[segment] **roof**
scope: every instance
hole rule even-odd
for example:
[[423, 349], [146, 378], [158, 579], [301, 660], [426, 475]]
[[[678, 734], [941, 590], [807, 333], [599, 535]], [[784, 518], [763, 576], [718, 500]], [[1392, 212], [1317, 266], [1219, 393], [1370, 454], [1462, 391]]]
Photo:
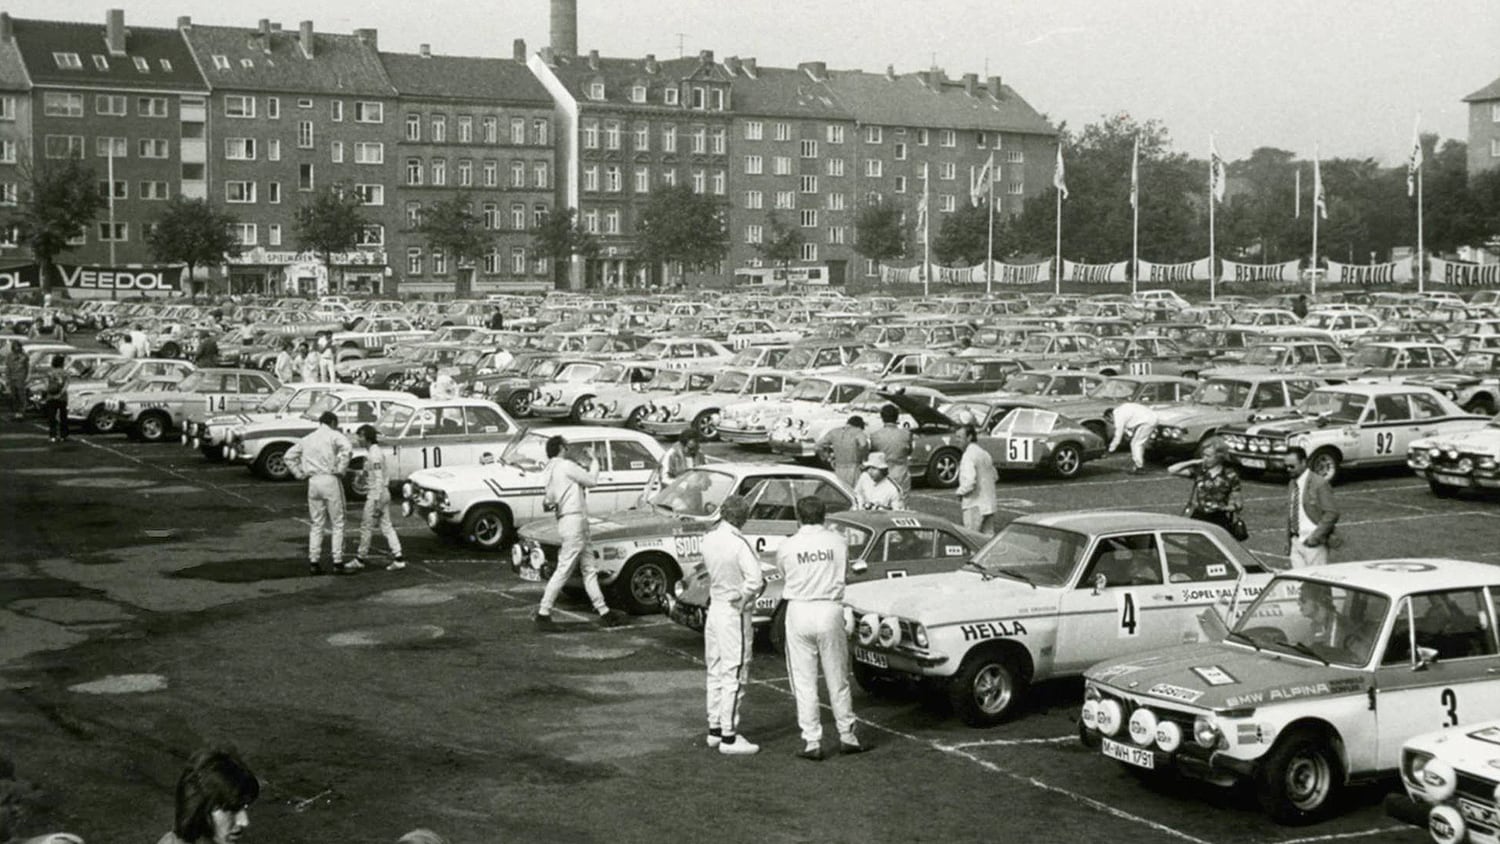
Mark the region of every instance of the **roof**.
[[422, 98], [502, 101], [516, 103], [533, 103], [539, 106], [551, 107], [550, 95], [523, 62], [508, 59], [406, 54], [381, 52], [379, 56], [390, 81], [401, 95]]
[[1487, 85], [1463, 98], [1463, 102], [1480, 102], [1492, 100], [1500, 100], [1500, 78], [1498, 78]]
[[1340, 384], [1330, 384], [1319, 388], [1319, 391], [1340, 392], [1370, 396], [1415, 393], [1434, 393], [1431, 388], [1399, 382], [1357, 382], [1351, 381]]
[[853, 116], [840, 102], [827, 82], [814, 80], [809, 74], [799, 69], [771, 68], [757, 68], [753, 77], [744, 71], [734, 75], [732, 86], [732, 110], [737, 114], [803, 118], [837, 119], [852, 120]]
[[25, 64], [16, 39], [0, 40], [0, 90], [27, 90], [30, 86], [30, 79], [25, 68]]
[[1181, 516], [1138, 511], [1119, 510], [1115, 511], [1067, 511], [1024, 515], [1014, 521], [1090, 534], [1135, 530], [1191, 529], [1198, 531], [1216, 528], [1208, 523]]
[[[303, 53], [298, 30], [277, 30], [264, 37], [255, 29], [193, 24], [184, 34], [210, 87], [214, 89], [240, 89], [310, 94], [358, 95], [388, 97], [396, 93], [374, 48], [353, 35], [314, 33], [312, 57]], [[214, 55], [228, 58], [228, 67], [222, 69], [215, 66]]]
[[827, 514], [828, 519], [877, 530], [896, 525], [897, 521], [915, 521], [919, 527], [939, 527], [951, 530], [957, 526], [950, 520], [942, 517], [918, 511], [864, 510], [850, 510]]
[[[689, 111], [682, 106], [665, 106], [660, 92], [666, 87], [690, 78], [701, 78], [729, 82], [729, 76], [720, 66], [699, 56], [660, 60], [649, 58], [634, 59], [587, 56], [555, 55], [549, 69], [581, 104], [609, 103], [629, 105], [635, 108], [654, 106], [675, 111]], [[597, 79], [605, 82], [605, 99], [601, 101], [587, 96], [588, 85]], [[635, 103], [630, 100], [631, 90], [637, 82], [645, 82], [647, 89], [647, 103]], [[729, 112], [694, 111], [693, 114], [728, 116]]]
[[[16, 45], [31, 81], [38, 85], [92, 86], [118, 88], [206, 90], [206, 85], [183, 38], [177, 30], [127, 26], [125, 56], [112, 56], [105, 43], [105, 25], [75, 22], [15, 19], [13, 23]], [[77, 53], [83, 65], [77, 69], [65, 69], [58, 66], [53, 53]], [[10, 69], [0, 59], [0, 71], [8, 82]], [[145, 59], [147, 70], [143, 72], [137, 68], [135, 58]], [[97, 57], [102, 57], [104, 66], [100, 68]]]
[[1500, 569], [1490, 564], [1444, 558], [1393, 558], [1301, 568], [1281, 573], [1277, 577], [1286, 576], [1374, 590], [1394, 598], [1421, 591], [1428, 591], [1436, 588], [1449, 589], [1482, 588], [1486, 586], [1500, 586]]
[[[890, 75], [836, 70], [829, 72], [829, 85], [841, 104], [860, 122], [868, 124], [1004, 131], [1050, 135], [1057, 131], [1013, 89], [1002, 84], [999, 97], [992, 96], [984, 86], [977, 86], [972, 96], [961, 81], [938, 80], [935, 88], [927, 86], [923, 74]], [[934, 79], [938, 74], [925, 74], [926, 79]]]

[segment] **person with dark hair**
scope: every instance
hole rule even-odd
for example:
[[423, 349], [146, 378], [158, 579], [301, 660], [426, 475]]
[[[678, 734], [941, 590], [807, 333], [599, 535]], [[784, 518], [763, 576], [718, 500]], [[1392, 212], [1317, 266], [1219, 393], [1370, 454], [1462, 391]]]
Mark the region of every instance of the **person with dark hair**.
[[283, 384], [293, 383], [297, 376], [294, 360], [292, 355], [293, 343], [291, 339], [284, 339], [281, 343], [273, 365], [273, 375]]
[[1299, 294], [1297, 298], [1292, 304], [1291, 308], [1295, 316], [1300, 320], [1305, 319], [1309, 312], [1308, 299], [1306, 294]]
[[692, 468], [704, 465], [705, 460], [701, 452], [701, 440], [696, 431], [688, 430], [681, 434], [677, 442], [662, 458], [662, 486], [668, 485]]
[[232, 748], [203, 750], [194, 755], [176, 783], [174, 828], [159, 840], [158, 844], [235, 844], [249, 827], [248, 808], [258, 799], [260, 788], [258, 779]]
[[960, 437], [965, 447], [960, 460], [957, 488], [964, 526], [969, 529], [986, 533], [994, 533], [993, 519], [997, 508], [997, 489], [998, 475], [992, 456], [977, 444], [978, 433], [975, 424], [966, 424], [960, 428]]
[[194, 363], [199, 368], [218, 366], [220, 352], [217, 341], [212, 333], [206, 330], [199, 330], [198, 335], [198, 340]]
[[487, 327], [491, 330], [503, 330], [504, 326], [504, 319], [500, 304], [496, 303], [490, 316], [487, 322]]
[[880, 411], [882, 426], [868, 433], [871, 452], [883, 453], [889, 466], [888, 478], [898, 489], [903, 499], [911, 492], [910, 456], [913, 450], [913, 436], [910, 430], [899, 424], [899, 410], [894, 404], [885, 404]]
[[350, 574], [364, 567], [357, 559], [347, 565], [343, 564], [344, 522], [345, 503], [342, 486], [342, 477], [348, 468], [352, 454], [352, 448], [347, 437], [338, 428], [338, 418], [332, 411], [324, 411], [319, 418], [319, 427], [293, 445], [286, 453], [284, 460], [293, 477], [308, 480], [308, 505], [310, 520], [308, 549], [310, 574], [317, 575], [322, 571], [320, 563], [322, 537], [326, 524], [331, 532], [330, 547], [333, 570], [339, 574]]
[[68, 436], [67, 394], [70, 378], [65, 366], [66, 361], [63, 355], [52, 355], [49, 368], [45, 373], [44, 396], [44, 406], [49, 428], [49, 438], [52, 443], [66, 441]]
[[740, 495], [726, 497], [719, 507], [719, 520], [701, 541], [702, 558], [708, 576], [710, 600], [704, 628], [705, 663], [707, 671], [707, 690], [708, 746], [726, 755], [749, 755], [758, 752], [759, 747], [738, 733], [741, 706], [748, 677], [753, 640], [752, 616], [755, 601], [765, 586], [759, 558], [740, 530], [749, 517], [749, 503]]
[[14, 418], [17, 422], [23, 419], [28, 399], [28, 382], [30, 378], [30, 361], [20, 340], [12, 339], [9, 345], [5, 365], [8, 391], [14, 405]]
[[366, 485], [366, 496], [361, 519], [359, 545], [351, 567], [358, 569], [368, 566], [365, 558], [369, 554], [374, 531], [378, 529], [387, 542], [393, 560], [386, 567], [388, 571], [397, 571], [406, 568], [399, 537], [393, 525], [389, 510], [391, 499], [384, 451], [378, 444], [378, 433], [374, 426], [365, 423], [355, 433], [366, 452], [363, 469]]
[[816, 446], [817, 454], [850, 489], [854, 487], [865, 459], [871, 448], [869, 439], [865, 432], [865, 423], [862, 417], [853, 414], [844, 425], [830, 430], [821, 437]]
[[623, 623], [623, 614], [608, 607], [598, 582], [598, 573], [588, 549], [589, 536], [587, 490], [598, 482], [598, 465], [597, 453], [589, 452], [587, 470], [567, 454], [568, 444], [560, 434], [548, 438], [545, 448], [548, 461], [541, 474], [544, 488], [543, 507], [555, 513], [561, 543], [556, 568], [546, 586], [534, 619], [537, 629], [545, 633], [556, 630], [551, 614], [556, 599], [576, 568], [581, 566], [584, 588], [604, 627], [615, 627]]
[[319, 367], [317, 354], [310, 350], [306, 342], [302, 342], [298, 346], [296, 355], [294, 359], [301, 383], [316, 383], [319, 379]]
[[317, 335], [316, 365], [317, 369], [316, 380], [328, 383], [336, 382], [336, 354], [332, 346], [331, 333], [324, 331]]
[[817, 678], [821, 666], [843, 753], [858, 753], [868, 749], [857, 739], [849, 683], [849, 658], [842, 603], [846, 578], [847, 546], [842, 536], [824, 526], [826, 504], [814, 495], [797, 499], [795, 507], [799, 523], [798, 531], [778, 546], [775, 560], [784, 582], [783, 597], [786, 602], [786, 661], [792, 689], [796, 701], [797, 719], [804, 746], [797, 756], [817, 762], [824, 757]]
[[1284, 455], [1284, 464], [1289, 476], [1288, 491], [1288, 551], [1290, 566], [1295, 567], [1326, 565], [1329, 561], [1329, 548], [1342, 544], [1334, 531], [1340, 516], [1329, 481], [1319, 473], [1308, 471], [1307, 454], [1301, 447], [1292, 447]]

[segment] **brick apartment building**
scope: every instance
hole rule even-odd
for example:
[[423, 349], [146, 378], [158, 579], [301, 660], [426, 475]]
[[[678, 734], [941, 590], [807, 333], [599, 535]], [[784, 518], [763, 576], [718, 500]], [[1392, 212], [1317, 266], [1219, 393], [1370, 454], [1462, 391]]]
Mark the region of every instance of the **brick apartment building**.
[[1464, 102], [1468, 104], [1469, 117], [1467, 173], [1471, 177], [1487, 170], [1500, 166], [1500, 79], [1496, 79], [1484, 87], [1464, 98]]

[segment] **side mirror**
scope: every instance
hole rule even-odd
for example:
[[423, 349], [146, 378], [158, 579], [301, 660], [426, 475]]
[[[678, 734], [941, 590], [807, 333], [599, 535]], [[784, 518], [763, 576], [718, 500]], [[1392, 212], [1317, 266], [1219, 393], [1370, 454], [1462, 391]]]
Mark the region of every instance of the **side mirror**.
[[1413, 666], [1413, 671], [1422, 671], [1438, 661], [1438, 651], [1433, 648], [1422, 646], [1418, 646], [1416, 650], [1416, 657]]
[[856, 559], [851, 565], [851, 571], [856, 574], [865, 574], [868, 570], [868, 566], [867, 562], [861, 559]]
[[1097, 596], [1101, 594], [1108, 584], [1108, 580], [1105, 574], [1098, 573], [1094, 575], [1092, 595]]

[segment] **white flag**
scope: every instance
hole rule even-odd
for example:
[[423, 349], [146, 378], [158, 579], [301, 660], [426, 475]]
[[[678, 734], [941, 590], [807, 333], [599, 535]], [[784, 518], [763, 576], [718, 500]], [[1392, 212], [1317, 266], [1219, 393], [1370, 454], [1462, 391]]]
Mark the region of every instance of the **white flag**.
[[1424, 158], [1419, 130], [1420, 115], [1418, 115], [1417, 121], [1414, 125], [1413, 140], [1407, 164], [1407, 185], [1409, 197], [1415, 195], [1415, 186], [1417, 175], [1423, 164]]
[[1132, 208], [1138, 210], [1139, 188], [1139, 136], [1136, 136], [1134, 144], [1131, 170], [1130, 201]]
[[984, 202], [989, 190], [989, 183], [994, 177], [994, 157], [992, 152], [984, 166], [980, 168], [977, 174], [971, 177], [971, 204], [977, 206]]
[[1300, 219], [1301, 195], [1300, 168], [1299, 164], [1294, 171], [1294, 217]]
[[1325, 191], [1321, 177], [1320, 162], [1315, 154], [1314, 167], [1314, 205], [1321, 218], [1326, 220], [1328, 216]]
[[1217, 151], [1212, 135], [1210, 141], [1210, 188], [1213, 200], [1220, 203], [1224, 202], [1227, 184], [1227, 177], [1225, 163]]
[[1053, 185], [1060, 192], [1061, 198], [1066, 199], [1070, 195], [1065, 183], [1065, 171], [1062, 153], [1060, 144], [1057, 150], [1056, 162], [1053, 179]]

